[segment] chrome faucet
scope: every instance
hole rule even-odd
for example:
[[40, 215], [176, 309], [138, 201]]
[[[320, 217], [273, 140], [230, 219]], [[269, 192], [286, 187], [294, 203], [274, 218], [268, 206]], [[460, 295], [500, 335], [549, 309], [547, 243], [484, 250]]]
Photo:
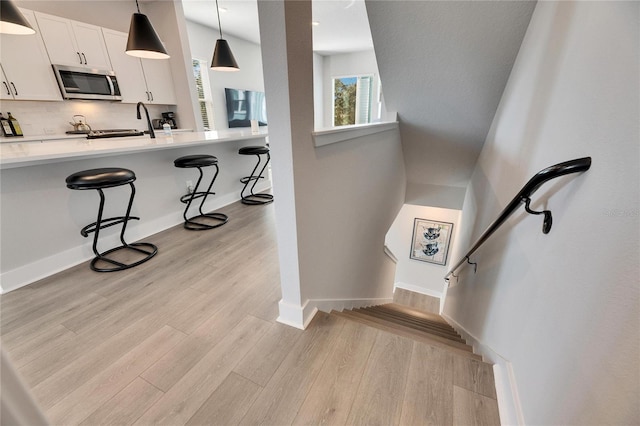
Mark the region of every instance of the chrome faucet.
[[148, 126], [148, 133], [150, 134], [150, 138], [155, 138], [155, 133], [152, 126], [148, 111], [146, 107], [143, 102], [138, 102], [137, 105], [137, 119], [141, 119], [141, 115], [140, 108], [141, 105], [144, 109]]

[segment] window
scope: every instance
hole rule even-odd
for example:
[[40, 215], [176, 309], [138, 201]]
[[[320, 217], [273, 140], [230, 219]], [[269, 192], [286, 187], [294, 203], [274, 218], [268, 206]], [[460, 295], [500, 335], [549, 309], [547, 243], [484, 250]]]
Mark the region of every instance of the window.
[[351, 76], [349, 77], [333, 78], [333, 87], [334, 91], [333, 98], [334, 102], [333, 113], [334, 117], [333, 122], [335, 126], [371, 123], [371, 114], [372, 76]]
[[208, 75], [208, 69], [207, 62], [197, 59], [193, 59], [192, 63], [200, 109], [200, 113], [202, 118], [205, 130], [211, 130], [214, 128], [213, 113], [213, 106], [211, 92]]

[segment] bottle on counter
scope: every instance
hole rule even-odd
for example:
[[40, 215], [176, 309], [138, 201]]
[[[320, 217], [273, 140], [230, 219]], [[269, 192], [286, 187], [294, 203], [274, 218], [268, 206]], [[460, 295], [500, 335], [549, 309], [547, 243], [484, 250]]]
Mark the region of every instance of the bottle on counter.
[[2, 113], [0, 113], [0, 127], [2, 128], [2, 132], [3, 136], [8, 137], [10, 137], [15, 136], [12, 130], [9, 120], [2, 115]]
[[172, 135], [172, 131], [171, 126], [167, 123], [165, 122], [162, 127], [165, 136], [170, 136]]
[[17, 136], [23, 136], [23, 133], [21, 128], [17, 120], [12, 116], [11, 112], [8, 112], [8, 120], [14, 135]]

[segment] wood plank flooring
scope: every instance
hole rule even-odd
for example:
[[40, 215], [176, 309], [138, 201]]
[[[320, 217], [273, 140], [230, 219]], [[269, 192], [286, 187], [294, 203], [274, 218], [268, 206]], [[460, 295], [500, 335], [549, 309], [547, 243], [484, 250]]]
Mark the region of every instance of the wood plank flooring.
[[159, 246], [159, 255], [143, 265], [117, 273], [100, 274], [91, 271], [85, 263], [0, 297], [0, 341], [53, 425], [233, 425], [342, 424], [383, 425], [414, 424], [418, 425], [499, 424], [491, 367], [477, 360], [458, 356], [440, 348], [333, 315], [319, 312], [305, 332], [275, 322], [280, 294], [273, 205], [248, 207], [237, 202], [220, 210], [230, 216], [229, 224], [214, 230], [192, 233], [179, 226], [144, 239]]

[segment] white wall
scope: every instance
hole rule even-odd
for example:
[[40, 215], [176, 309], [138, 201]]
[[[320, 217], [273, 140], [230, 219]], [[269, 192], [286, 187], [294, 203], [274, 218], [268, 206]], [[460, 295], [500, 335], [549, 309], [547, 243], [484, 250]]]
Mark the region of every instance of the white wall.
[[[207, 67], [212, 94], [214, 114], [214, 126], [215, 130], [228, 129], [225, 93], [224, 88], [230, 88], [250, 90], [264, 92], [264, 86], [262, 68], [262, 56], [260, 46], [256, 44], [225, 34], [224, 37], [228, 42], [240, 69], [235, 72], [226, 72], [214, 71]], [[212, 59], [216, 41], [219, 37], [218, 30], [187, 20], [187, 29], [192, 58], [204, 60], [206, 64], [210, 64]]]
[[[445, 284], [444, 277], [452, 263], [458, 261], [458, 236], [461, 210], [457, 210], [422, 206], [405, 204], [399, 212], [386, 236], [386, 244], [398, 259], [395, 277], [395, 282], [397, 286], [441, 298]], [[446, 265], [439, 265], [416, 260], [410, 259], [414, 222], [416, 218], [453, 223], [453, 231], [448, 253]]]
[[265, 81], [273, 162], [273, 174], [283, 299], [280, 303], [280, 321], [301, 327], [310, 319], [315, 308], [344, 300], [391, 297], [394, 265], [383, 252], [384, 236], [404, 201], [405, 178], [399, 132], [394, 130], [318, 148], [314, 147], [313, 59], [311, 37], [311, 1], [271, 1], [258, 3], [259, 10]]
[[521, 421], [531, 424], [636, 424], [640, 418], [639, 371], [639, 219], [640, 195], [639, 157], [640, 31], [639, 26], [640, 4], [636, 2], [538, 2], [535, 11], [480, 158], [467, 195], [464, 219], [477, 218], [472, 230], [462, 232], [469, 239], [477, 237], [531, 175], [545, 167], [569, 159], [591, 156], [594, 164], [588, 172], [559, 179], [541, 188], [534, 197], [533, 208], [549, 208], [554, 214], [554, 227], [548, 235], [541, 234], [541, 219], [518, 211], [472, 259], [480, 264], [475, 277], [466, 267], [459, 283], [448, 290], [445, 312], [479, 341], [480, 345], [497, 353], [512, 370], [511, 383], [499, 383], [499, 389], [514, 385], [519, 395], [522, 418], [518, 419], [518, 403], [501, 401], [512, 409], [505, 423]]
[[[379, 113], [378, 97], [379, 83], [379, 73], [374, 50], [323, 56], [322, 65], [323, 120], [323, 124], [319, 124], [316, 120], [316, 128], [333, 128], [333, 78], [350, 76], [369, 75], [373, 75], [372, 100], [372, 121], [376, 121]], [[382, 111], [382, 117], [385, 117], [386, 112]]]
[[488, 131], [535, 5], [535, 1], [387, 1], [365, 0], [387, 110], [398, 112], [401, 129], [408, 183], [463, 188], [467, 186]]

